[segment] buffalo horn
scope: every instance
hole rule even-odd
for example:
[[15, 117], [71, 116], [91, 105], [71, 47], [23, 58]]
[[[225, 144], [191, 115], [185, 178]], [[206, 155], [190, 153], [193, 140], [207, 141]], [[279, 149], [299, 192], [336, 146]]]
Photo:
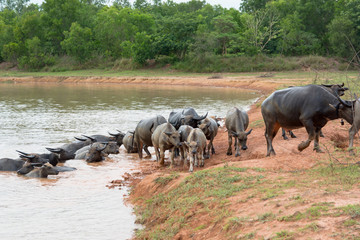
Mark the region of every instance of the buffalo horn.
[[30, 155], [30, 154], [17, 150], [16, 149], [17, 152], [23, 155]]
[[61, 149], [59, 148], [45, 148], [49, 151], [55, 153], [60, 153], [61, 151]]
[[82, 141], [86, 141], [86, 139], [77, 137], [73, 137], [77, 140]]
[[42, 166], [44, 164], [42, 163], [30, 163], [31, 166]]
[[99, 145], [96, 149], [98, 151], [102, 151], [107, 147], [108, 143], [109, 142], [102, 142], [102, 143], [104, 146], [100, 148], [99, 149]]
[[93, 142], [96, 142], [96, 139], [86, 135], [81, 135], [89, 139]]
[[198, 117], [194, 117], [192, 118], [199, 121], [202, 120], [206, 118], [208, 114], [208, 111], [204, 116]]
[[21, 159], [22, 158], [33, 159], [35, 158], [35, 155], [23, 155], [21, 154], [19, 155]]
[[351, 107], [353, 107], [352, 104], [349, 104], [348, 101], [346, 101], [342, 100], [338, 94], [335, 94], [337, 98], [340, 102], [342, 104], [347, 107], [353, 108]]
[[108, 134], [112, 136], [117, 137], [121, 134], [121, 132], [117, 133], [112, 133], [108, 132]]

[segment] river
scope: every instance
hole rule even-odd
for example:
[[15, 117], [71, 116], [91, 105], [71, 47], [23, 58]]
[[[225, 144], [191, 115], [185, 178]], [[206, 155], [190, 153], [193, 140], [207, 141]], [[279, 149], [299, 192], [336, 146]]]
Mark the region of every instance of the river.
[[[28, 84], [5, 84], [0, 84], [0, 157], [18, 158], [16, 150], [31, 153], [47, 153], [45, 147], [58, 147], [65, 143], [73, 141], [75, 136], [115, 133], [119, 130], [124, 132], [134, 129], [139, 121], [159, 114], [167, 118], [171, 111], [193, 106], [201, 116], [207, 112], [210, 116], [225, 117], [227, 111], [236, 106], [246, 111], [257, 98], [259, 93], [230, 88], [204, 88], [143, 85], [99, 84], [52, 84], [48, 83]], [[73, 172], [65, 172], [47, 179], [32, 179], [18, 176], [11, 172], [0, 172], [0, 235], [3, 239], [130, 239], [137, 227], [131, 206], [126, 206], [123, 200], [128, 192], [128, 188], [110, 189], [105, 186], [112, 180], [120, 179], [124, 173], [132, 171], [141, 161], [134, 155], [126, 154], [122, 145], [119, 155], [110, 155], [110, 160], [95, 164], [88, 164], [81, 160], [69, 160], [64, 165], [78, 168]]]

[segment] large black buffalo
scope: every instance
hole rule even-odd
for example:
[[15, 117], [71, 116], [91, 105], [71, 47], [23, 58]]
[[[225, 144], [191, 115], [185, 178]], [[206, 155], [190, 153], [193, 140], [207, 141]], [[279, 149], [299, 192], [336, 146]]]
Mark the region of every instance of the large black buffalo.
[[[343, 96], [345, 93], [345, 91], [350, 90], [346, 87], [344, 87], [344, 83], [340, 84], [342, 85], [338, 84], [322, 84], [318, 86], [324, 87], [323, 88], [336, 96]], [[282, 129], [282, 135], [284, 140], [287, 140], [288, 138], [286, 135], [286, 131], [283, 127]], [[288, 130], [288, 132], [292, 139], [293, 138], [297, 138], [291, 130]], [[324, 136], [320, 130], [320, 137], [324, 137]]]
[[352, 104], [347, 101], [342, 100], [338, 95], [331, 92], [318, 85], [305, 85], [307, 86], [293, 87], [276, 91], [269, 96], [261, 105], [261, 110], [264, 120], [266, 128], [265, 133], [267, 144], [267, 156], [276, 155], [272, 145], [272, 140], [276, 135], [280, 127], [282, 127], [289, 130], [298, 128], [305, 127], [308, 133], [308, 139], [298, 145], [298, 150], [301, 151], [308, 147], [313, 139], [314, 141], [314, 150], [321, 152], [319, 145], [319, 137], [321, 128], [325, 126], [328, 121], [340, 118], [343, 118], [348, 121], [352, 121]]
[[190, 107], [190, 108], [183, 109], [182, 111], [174, 112], [174, 111], [170, 113], [168, 120], [168, 122], [174, 126], [177, 131], [179, 129], [181, 125], [188, 125], [194, 128], [197, 128], [201, 121], [202, 120], [206, 118], [208, 113], [207, 113], [203, 116], [199, 116], [195, 110], [195, 109]]

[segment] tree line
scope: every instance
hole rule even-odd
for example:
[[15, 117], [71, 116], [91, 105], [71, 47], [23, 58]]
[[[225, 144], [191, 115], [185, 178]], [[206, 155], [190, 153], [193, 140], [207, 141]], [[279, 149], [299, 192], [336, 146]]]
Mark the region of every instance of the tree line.
[[302, 56], [313, 55], [338, 58], [349, 61], [359, 61], [357, 54], [360, 48], [360, 0], [242, 0], [238, 9], [227, 9], [217, 5], [212, 5], [200, 0], [192, 0], [185, 3], [176, 3], [171, 0], [164, 1], [158, 0], [137, 0], [132, 4], [127, 0], [116, 0], [109, 2], [105, 0], [45, 0], [41, 5], [29, 4], [29, 0], [0, 0], [0, 62], [6, 61], [18, 65], [21, 69], [37, 70], [54, 65], [66, 56], [81, 66], [87, 66], [92, 62], [112, 62], [122, 60], [128, 60], [140, 66], [144, 66], [151, 60], [161, 64], [178, 64], [178, 66], [196, 66], [205, 71], [207, 63], [216, 60], [246, 56], [266, 55], [271, 56]]

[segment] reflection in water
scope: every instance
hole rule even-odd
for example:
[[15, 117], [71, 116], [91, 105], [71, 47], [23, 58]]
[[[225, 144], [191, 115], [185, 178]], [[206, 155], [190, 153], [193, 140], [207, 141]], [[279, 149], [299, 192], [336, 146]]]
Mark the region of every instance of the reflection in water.
[[[132, 85], [81, 85], [47, 84], [36, 85], [0, 84], [0, 158], [6, 157], [17, 158], [16, 149], [26, 152], [46, 152], [45, 147], [56, 147], [73, 140], [74, 136], [97, 134], [107, 134], [111, 132], [133, 130], [139, 120], [160, 114], [167, 118], [171, 111], [191, 106], [201, 115], [207, 113], [223, 118], [227, 111], [234, 106], [246, 109], [257, 97], [256, 93], [227, 88], [162, 87]], [[42, 239], [52, 238], [57, 239], [82, 239], [86, 238], [97, 239], [126, 239], [130, 237], [135, 226], [131, 208], [124, 205], [123, 196], [127, 190], [109, 189], [105, 187], [111, 180], [120, 178], [126, 172], [134, 168], [140, 161], [129, 157], [121, 146], [121, 154], [113, 155], [111, 160], [95, 165], [88, 164], [80, 160], [66, 161], [65, 166], [77, 167], [78, 171], [61, 173], [48, 179], [30, 179], [18, 176], [14, 173], [0, 173], [0, 236], [5, 239], [33, 238]]]

